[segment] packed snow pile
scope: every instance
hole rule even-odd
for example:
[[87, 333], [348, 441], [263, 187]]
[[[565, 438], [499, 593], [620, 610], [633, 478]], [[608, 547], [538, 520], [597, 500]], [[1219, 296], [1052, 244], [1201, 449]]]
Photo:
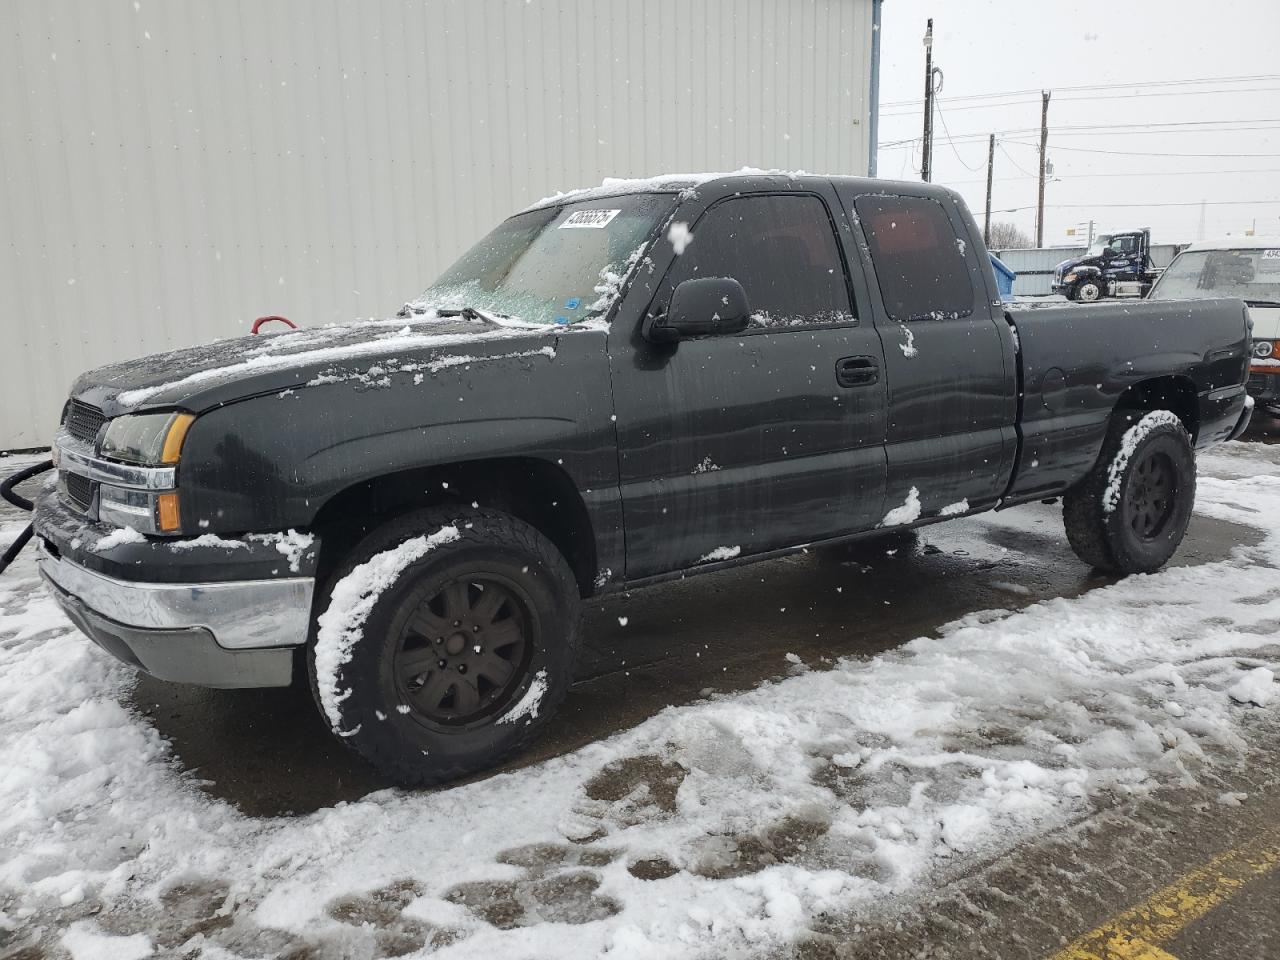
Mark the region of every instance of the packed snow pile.
[[706, 554], [699, 558], [699, 563], [704, 563], [726, 561], [738, 557], [741, 553], [741, 547], [737, 545], [731, 546], [720, 546], [715, 548]]
[[921, 515], [921, 503], [919, 499], [919, 491], [917, 487], [912, 486], [902, 504], [889, 510], [881, 522], [880, 526], [894, 526], [914, 523]]
[[[1214, 764], [1240, 756], [1260, 711], [1275, 711], [1274, 675], [1280, 667], [1279, 539], [1266, 519], [1280, 512], [1280, 449], [1236, 446], [1202, 459], [1197, 511], [1252, 527], [1269, 538], [1220, 561], [1136, 577], [1022, 609], [978, 611], [882, 656], [803, 671], [744, 693], [670, 708], [631, 729], [567, 755], [432, 793], [388, 790], [303, 817], [249, 818], [202, 793], [146, 718], [124, 706], [130, 675], [73, 631], [40, 589], [28, 554], [0, 582], [0, 944], [57, 954], [61, 943], [110, 956], [142, 956], [151, 951], [218, 959], [267, 955], [374, 956], [391, 948], [440, 957], [673, 958], [780, 952], [818, 918], [904, 900], [970, 865], [1089, 812], [1104, 798], [1196, 779], [1215, 782]], [[354, 582], [346, 609], [355, 611], [387, 573], [380, 569]], [[344, 641], [358, 630], [358, 616], [344, 616], [330, 631]], [[846, 591], [851, 617], [868, 598]], [[16, 523], [3, 523], [0, 542], [17, 534]], [[798, 613], [796, 638], [810, 630]]]
[[1228, 692], [1230, 697], [1240, 703], [1250, 703], [1260, 706], [1266, 706], [1276, 694], [1275, 672], [1265, 667], [1257, 667], [1244, 674], [1241, 678]]

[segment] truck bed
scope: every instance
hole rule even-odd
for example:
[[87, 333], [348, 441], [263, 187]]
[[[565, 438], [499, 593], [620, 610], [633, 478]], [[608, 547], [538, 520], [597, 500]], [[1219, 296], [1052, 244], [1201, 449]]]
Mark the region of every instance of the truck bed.
[[1245, 404], [1243, 365], [1247, 363], [1247, 329], [1242, 302], [1235, 300], [1099, 302], [1005, 311], [1017, 334], [1021, 378], [1020, 449], [1008, 503], [1060, 492], [1078, 481], [1097, 460], [1112, 412], [1128, 390], [1139, 382], [1158, 379], [1173, 410], [1190, 416], [1196, 425], [1194, 441], [1198, 449], [1224, 439], [1230, 434]]

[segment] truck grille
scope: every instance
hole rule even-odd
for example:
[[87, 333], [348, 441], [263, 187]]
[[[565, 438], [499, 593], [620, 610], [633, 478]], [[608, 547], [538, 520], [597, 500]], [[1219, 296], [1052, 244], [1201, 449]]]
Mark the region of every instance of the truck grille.
[[90, 443], [95, 442], [99, 430], [106, 418], [99, 409], [72, 398], [68, 406], [64, 423], [68, 432], [77, 439]]
[[94, 490], [94, 483], [88, 478], [78, 474], [63, 472], [61, 477], [67, 497], [76, 506], [82, 511], [87, 511], [92, 502]]

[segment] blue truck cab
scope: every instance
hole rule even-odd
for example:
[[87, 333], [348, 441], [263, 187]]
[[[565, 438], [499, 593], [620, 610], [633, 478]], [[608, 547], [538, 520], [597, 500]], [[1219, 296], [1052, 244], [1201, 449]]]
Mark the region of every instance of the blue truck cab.
[[1090, 246], [1083, 257], [1061, 261], [1055, 269], [1052, 291], [1075, 301], [1092, 302], [1111, 296], [1145, 297], [1156, 275], [1151, 262], [1149, 227], [1138, 230], [1101, 236]]

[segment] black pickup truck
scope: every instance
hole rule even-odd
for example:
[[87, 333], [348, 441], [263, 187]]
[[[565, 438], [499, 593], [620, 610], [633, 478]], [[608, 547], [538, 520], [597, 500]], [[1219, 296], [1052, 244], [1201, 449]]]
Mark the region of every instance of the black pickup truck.
[[548, 199], [502, 222], [397, 317], [220, 342], [98, 369], [76, 381], [53, 446], [58, 470], [35, 506], [40, 570], [69, 617], [108, 653], [159, 678], [213, 687], [284, 686], [305, 675], [334, 733], [399, 782], [434, 783], [490, 765], [530, 742], [562, 699], [574, 673], [580, 598], [815, 547], [824, 548], [1027, 501], [1063, 497], [1067, 536], [1084, 562], [1117, 573], [1157, 570], [1181, 542], [1195, 495], [1194, 451], [1235, 436], [1246, 427], [1249, 336], [1239, 300], [1172, 301], [1005, 312], [978, 231], [959, 197], [939, 186], [784, 174], [620, 181]]

